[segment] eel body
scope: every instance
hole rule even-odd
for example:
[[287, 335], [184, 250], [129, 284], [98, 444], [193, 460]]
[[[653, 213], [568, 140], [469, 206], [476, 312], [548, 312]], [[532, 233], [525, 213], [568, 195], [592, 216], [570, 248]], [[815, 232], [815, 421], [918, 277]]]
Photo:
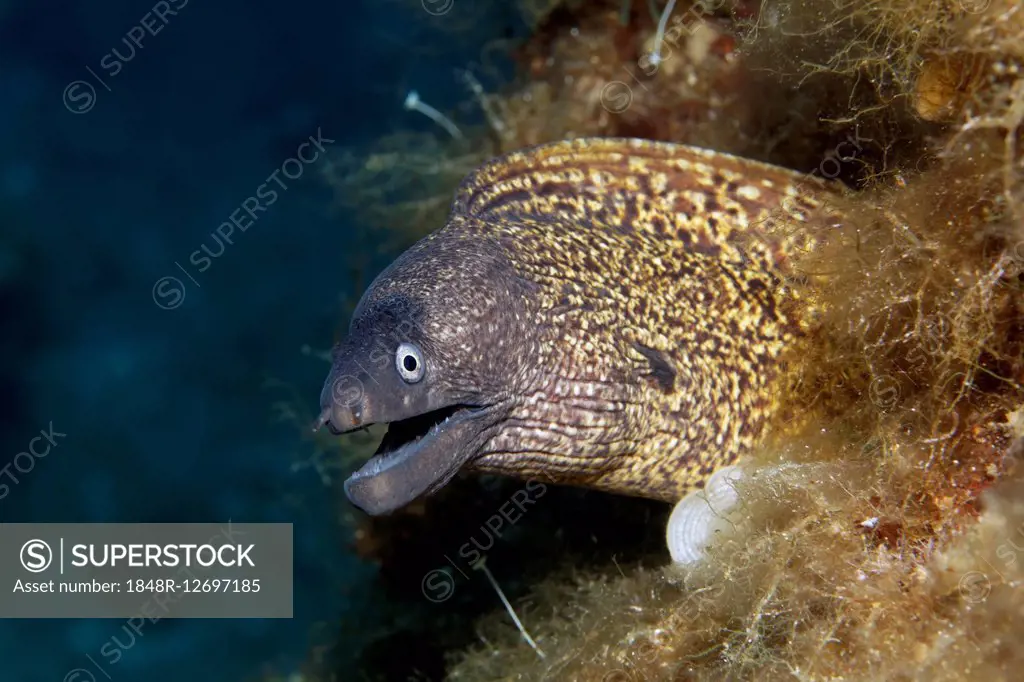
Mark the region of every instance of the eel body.
[[405, 252], [372, 283], [355, 310], [347, 338], [334, 349], [332, 368], [321, 395], [321, 422], [339, 434], [379, 422], [390, 426], [376, 455], [345, 483], [349, 499], [369, 513], [386, 513], [440, 487], [463, 468], [674, 501], [757, 444], [777, 403], [773, 383], [781, 353], [802, 333], [799, 301], [787, 283], [787, 258], [795, 248], [806, 248], [814, 228], [836, 222], [828, 201], [834, 191], [817, 180], [777, 167], [693, 147], [626, 139], [582, 139], [537, 147], [497, 158], [471, 174], [458, 190], [447, 223]]

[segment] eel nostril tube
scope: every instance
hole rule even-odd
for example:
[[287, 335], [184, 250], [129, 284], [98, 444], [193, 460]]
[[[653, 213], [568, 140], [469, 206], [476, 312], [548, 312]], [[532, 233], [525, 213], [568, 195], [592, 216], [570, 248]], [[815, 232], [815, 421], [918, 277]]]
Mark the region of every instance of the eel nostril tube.
[[332, 408], [328, 407], [324, 408], [312, 426], [312, 430], [314, 433], [319, 431], [324, 425], [329, 423]]

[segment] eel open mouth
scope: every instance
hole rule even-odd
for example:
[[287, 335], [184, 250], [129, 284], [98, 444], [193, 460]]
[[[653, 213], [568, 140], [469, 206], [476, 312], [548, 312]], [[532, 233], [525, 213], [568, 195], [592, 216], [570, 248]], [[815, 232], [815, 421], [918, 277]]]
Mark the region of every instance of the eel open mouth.
[[454, 405], [402, 420], [390, 423], [387, 431], [374, 456], [387, 457], [400, 451], [405, 447], [414, 446], [423, 438], [429, 435], [432, 430], [442, 428], [449, 419], [461, 412], [476, 409], [472, 406], [466, 405]]
[[389, 512], [406, 504], [422, 494], [432, 492], [443, 486], [473, 454], [478, 435], [484, 426], [480, 418], [489, 412], [488, 408], [462, 404], [457, 404], [388, 424], [389, 428], [374, 456], [345, 482], [344, 488], [351, 502], [368, 513], [375, 515]]

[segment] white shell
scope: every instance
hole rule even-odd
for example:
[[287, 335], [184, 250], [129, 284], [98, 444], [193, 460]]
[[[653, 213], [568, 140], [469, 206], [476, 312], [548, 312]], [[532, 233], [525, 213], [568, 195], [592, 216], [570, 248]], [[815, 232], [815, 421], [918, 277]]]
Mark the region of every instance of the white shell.
[[667, 543], [674, 563], [678, 565], [692, 564], [704, 558], [706, 549], [716, 533], [730, 527], [729, 514], [736, 509], [739, 499], [734, 483], [742, 477], [742, 471], [734, 465], [717, 470], [707, 481], [704, 488], [690, 493], [677, 503], [670, 516], [666, 532]]

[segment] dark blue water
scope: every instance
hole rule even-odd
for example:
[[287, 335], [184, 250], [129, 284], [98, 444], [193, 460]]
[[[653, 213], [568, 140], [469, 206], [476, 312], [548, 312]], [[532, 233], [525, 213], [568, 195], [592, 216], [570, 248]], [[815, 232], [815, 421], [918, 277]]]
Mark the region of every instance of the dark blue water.
[[293, 466], [313, 455], [294, 424], [275, 420], [275, 402], [299, 398], [314, 407], [327, 366], [302, 348], [327, 349], [342, 326], [341, 301], [355, 295], [347, 264], [355, 253], [371, 273], [390, 261], [349, 215], [332, 210], [333, 193], [321, 176], [333, 155], [370, 150], [376, 138], [403, 128], [430, 129], [430, 122], [401, 109], [406, 92], [414, 87], [442, 109], [467, 97], [452, 71], [478, 56], [481, 46], [508, 29], [505, 9], [471, 31], [451, 30], [460, 10], [435, 18], [414, 1], [114, 0], [0, 2], [0, 270], [2, 467], [43, 428], [64, 434], [45, 458], [35, 459], [0, 498], [0, 520], [158, 522], [286, 521], [295, 524], [293, 620], [164, 620], [147, 628], [114, 664], [98, 654], [113, 636], [126, 643], [122, 620], [0, 620], [0, 680], [60, 680], [80, 666], [100, 680], [255, 680], [264, 670], [294, 671], [314, 644], [341, 629], [373, 628], [377, 605], [359, 598], [373, 578], [375, 568], [353, 557], [337, 520], [342, 503], [312, 468]]

